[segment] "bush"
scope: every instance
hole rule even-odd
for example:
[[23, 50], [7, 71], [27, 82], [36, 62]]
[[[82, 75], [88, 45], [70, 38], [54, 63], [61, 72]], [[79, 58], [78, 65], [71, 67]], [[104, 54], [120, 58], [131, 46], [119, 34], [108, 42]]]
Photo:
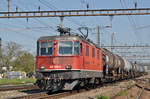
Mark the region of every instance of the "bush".
[[125, 91], [121, 91], [116, 95], [119, 96], [126, 95], [128, 93]]
[[100, 95], [102, 96], [97, 96], [97, 99], [109, 99], [109, 97], [104, 95]]

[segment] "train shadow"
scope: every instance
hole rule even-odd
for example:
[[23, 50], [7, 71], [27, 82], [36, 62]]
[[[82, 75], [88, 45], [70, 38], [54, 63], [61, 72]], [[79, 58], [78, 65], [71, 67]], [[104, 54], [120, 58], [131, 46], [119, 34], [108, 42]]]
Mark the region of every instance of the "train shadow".
[[29, 90], [23, 90], [19, 91], [27, 94], [39, 94], [37, 93], [45, 92], [49, 95], [61, 93], [65, 92], [69, 92], [70, 91], [71, 93], [71, 90], [64, 91], [64, 90], [55, 91], [55, 92], [42, 91], [39, 89], [31, 89]]
[[39, 93], [42, 92], [40, 89], [32, 89], [28, 90], [21, 90], [20, 92], [26, 93], [29, 94]]

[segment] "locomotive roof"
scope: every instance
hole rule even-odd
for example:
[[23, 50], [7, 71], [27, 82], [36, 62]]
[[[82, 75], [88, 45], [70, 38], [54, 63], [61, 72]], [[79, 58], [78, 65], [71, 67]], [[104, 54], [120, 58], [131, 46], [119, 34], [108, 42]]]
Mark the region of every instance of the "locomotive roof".
[[70, 35], [64, 35], [60, 36], [48, 36], [40, 37], [39, 40], [80, 40], [82, 39], [78, 36], [72, 35], [68, 36]]
[[99, 48], [97, 45], [88, 39], [86, 39], [82, 36], [76, 35], [71, 35], [73, 34], [69, 35], [63, 35], [59, 36], [61, 35], [55, 36], [44, 36], [39, 38], [39, 40], [80, 40], [84, 42], [94, 46], [98, 48]]

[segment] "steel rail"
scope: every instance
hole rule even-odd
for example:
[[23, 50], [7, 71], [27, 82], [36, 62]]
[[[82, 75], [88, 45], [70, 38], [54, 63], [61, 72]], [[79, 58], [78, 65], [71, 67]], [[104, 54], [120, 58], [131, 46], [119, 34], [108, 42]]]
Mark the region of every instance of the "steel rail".
[[[49, 95], [45, 92], [38, 93], [29, 95], [22, 96], [11, 98], [9, 99], [58, 99], [59, 98], [68, 96], [80, 93], [86, 92], [92, 90], [93, 90], [93, 89], [86, 90], [84, 89], [79, 89], [81, 90], [76, 90], [64, 92], [58, 93], [51, 93], [51, 95]], [[106, 86], [104, 87], [109, 86], [114, 86], [119, 85], [117, 84], [121, 82], [119, 81], [115, 82], [104, 83], [101, 85], [96, 88], [100, 88], [103, 87]], [[121, 81], [125, 82], [128, 80], [123, 80]], [[94, 90], [96, 89], [94, 87], [94, 89]], [[141, 79], [140, 77], [139, 79]]]
[[[59, 98], [68, 96], [80, 93], [86, 92], [94, 89], [90, 89], [88, 90], [83, 89], [81, 90], [77, 91], [79, 90], [74, 90], [70, 92], [70, 91], [58, 93], [56, 93], [49, 95], [45, 92], [38, 93], [30, 95], [18, 97], [10, 98], [13, 99], [58, 99]], [[116, 84], [121, 82], [119, 81], [120, 82], [112, 83], [104, 83], [103, 85], [96, 87], [99, 88], [103, 87], [106, 86], [104, 87], [109, 86], [115, 86], [119, 84]], [[111, 91], [112, 90], [108, 90], [107, 92]], [[127, 81], [125, 80], [124, 80], [122, 81]]]
[[[138, 95], [137, 94], [136, 99], [140, 99], [141, 95], [144, 93], [145, 87], [146, 86], [143, 87], [139, 86], [142, 88]], [[136, 84], [136, 86], [137, 86], [137, 85]]]
[[7, 91], [14, 90], [27, 89], [38, 89], [38, 87], [33, 85], [22, 85], [18, 86], [2, 86], [0, 87], [0, 91]]
[[[140, 86], [138, 81], [141, 81], [142, 79], [142, 81], [146, 79], [150, 79], [150, 77], [145, 77], [148, 75], [143, 75], [145, 76], [135, 78], [131, 80], [135, 80], [133, 81], [137, 82], [126, 89], [125, 90], [125, 91], [129, 90], [135, 86], [141, 89], [142, 89], [138, 95], [137, 94], [136, 99], [139, 99], [142, 93], [143, 93], [143, 89], [144, 90], [150, 91], [150, 89], [145, 87], [144, 85], [144, 87]], [[113, 99], [117, 97], [118, 95], [117, 94], [112, 97], [109, 99]], [[144, 77], [144, 78], [143, 79], [143, 77]]]
[[[144, 87], [144, 90], [149, 91], [150, 91], [150, 88], [148, 88]], [[137, 84], [136, 85], [137, 87], [143, 89], [143, 87]]]
[[[145, 90], [148, 91], [150, 91], [150, 89], [146, 87], [150, 86], [149, 85], [149, 78], [147, 81], [146, 78], [142, 79], [141, 80], [145, 82], [144, 86], [141, 86], [138, 84], [135, 85], [139, 88], [141, 88], [141, 89], [137, 96], [136, 95], [136, 99], [140, 99]], [[144, 81], [144, 79], [145, 79], [145, 80]]]
[[[80, 93], [86, 92], [91, 90], [95, 90], [95, 87], [94, 89], [90, 89], [86, 90], [85, 89], [75, 90], [65, 92], [55, 93], [57, 94], [53, 93], [50, 95], [49, 95], [45, 92], [38, 93], [29, 95], [22, 96], [11, 98], [9, 99], [58, 99], [59, 98], [68, 96], [73, 95]], [[97, 87], [98, 88], [105, 86], [105, 87], [108, 86], [113, 86], [115, 83], [104, 83], [104, 84]], [[116, 82], [116, 83], [120, 83], [121, 82]]]
[[[81, 93], [87, 91], [87, 90], [80, 90], [79, 92], [76, 90], [72, 90], [74, 91], [69, 92], [71, 91], [66, 92], [56, 93], [57, 94], [53, 93], [50, 95], [49, 95], [45, 92], [38, 93], [29, 95], [22, 96], [11, 98], [9, 99], [56, 99], [67, 96], [74, 95], [74, 94]], [[88, 91], [89, 91], [90, 90], [88, 90]]]
[[150, 8], [138, 8], [136, 9], [103, 9], [87, 10], [66, 10], [50, 11], [24, 11], [16, 12], [18, 11], [14, 12], [0, 12], [0, 18], [26, 18], [41, 17], [63, 17], [61, 16], [65, 17], [78, 16], [112, 16], [119, 15], [117, 16], [122, 15], [150, 15]]
[[47, 96], [46, 92], [43, 92], [39, 93], [28, 95], [16, 97], [10, 98], [8, 99], [31, 99], [39, 97]]

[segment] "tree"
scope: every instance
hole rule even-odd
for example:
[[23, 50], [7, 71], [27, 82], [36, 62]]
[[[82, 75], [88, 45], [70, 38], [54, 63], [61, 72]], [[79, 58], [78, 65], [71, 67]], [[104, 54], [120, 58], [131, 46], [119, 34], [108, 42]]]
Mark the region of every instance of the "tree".
[[0, 65], [1, 69], [0, 67], [0, 72], [2, 72], [2, 68], [3, 66], [7, 67], [7, 70], [9, 71], [9, 68], [8, 67], [11, 66], [12, 66], [13, 61], [15, 60], [17, 55], [19, 55], [17, 53], [21, 50], [21, 46], [18, 44], [14, 42], [8, 42], [4, 48], [1, 48], [0, 53]]
[[34, 66], [34, 56], [31, 54], [25, 51], [22, 51], [22, 52], [17, 58], [14, 62], [14, 66], [15, 66], [13, 70], [17, 70], [26, 72], [27, 73], [33, 72]]
[[5, 61], [5, 63], [4, 64], [8, 66], [12, 64], [10, 63], [17, 58], [16, 57], [18, 56], [18, 54], [21, 50], [21, 45], [18, 44], [14, 42], [8, 42], [5, 48], [4, 49], [3, 53], [3, 57]]
[[[18, 44], [14, 42], [8, 42], [4, 48], [0, 51], [0, 64], [1, 68], [3, 66], [10, 67], [8, 66], [13, 66], [13, 70], [18, 71], [24, 71], [28, 73], [28, 72], [32, 72], [34, 67], [33, 68], [34, 64], [34, 56], [28, 52], [21, 49], [21, 45]], [[2, 70], [0, 67], [0, 72], [2, 72]], [[6, 69], [9, 71], [9, 68]]]
[[2, 66], [4, 66], [4, 63], [5, 59], [2, 53], [2, 49], [0, 49], [0, 73], [3, 73], [4, 71], [3, 69], [2, 71]]

